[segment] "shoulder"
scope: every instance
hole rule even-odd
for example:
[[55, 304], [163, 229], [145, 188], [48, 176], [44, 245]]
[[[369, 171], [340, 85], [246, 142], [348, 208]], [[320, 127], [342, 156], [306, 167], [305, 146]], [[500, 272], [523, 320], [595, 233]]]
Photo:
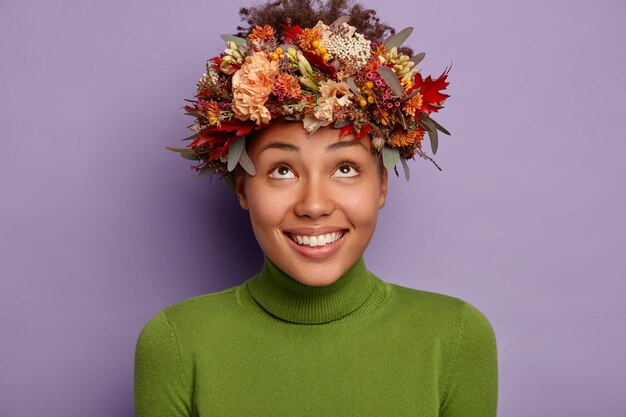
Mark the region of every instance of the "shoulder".
[[395, 311], [409, 320], [428, 323], [433, 327], [449, 333], [456, 338], [461, 333], [479, 333], [488, 338], [493, 333], [493, 328], [488, 318], [480, 309], [470, 302], [464, 299], [450, 295], [411, 288], [387, 282], [391, 292]]
[[215, 325], [228, 319], [236, 307], [236, 291], [239, 286], [235, 286], [220, 291], [194, 296], [162, 308], [152, 315], [145, 324], [141, 332], [142, 334], [146, 333], [165, 332], [176, 334], [189, 333], [193, 334], [208, 326]]

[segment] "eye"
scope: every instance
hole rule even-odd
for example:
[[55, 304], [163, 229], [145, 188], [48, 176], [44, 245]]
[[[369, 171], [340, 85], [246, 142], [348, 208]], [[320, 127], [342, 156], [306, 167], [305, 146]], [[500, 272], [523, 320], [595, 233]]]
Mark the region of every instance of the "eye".
[[358, 169], [353, 164], [349, 163], [342, 163], [337, 169], [335, 172], [334, 176], [342, 178], [348, 178], [357, 176], [359, 173]]
[[285, 165], [280, 164], [272, 168], [269, 175], [272, 178], [282, 179], [289, 178], [295, 178], [295, 176], [289, 167]]

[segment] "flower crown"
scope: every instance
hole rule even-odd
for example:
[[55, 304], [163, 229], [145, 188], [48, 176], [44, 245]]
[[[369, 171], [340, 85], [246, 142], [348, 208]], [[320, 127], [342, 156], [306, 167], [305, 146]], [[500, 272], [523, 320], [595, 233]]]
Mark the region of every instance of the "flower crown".
[[201, 161], [199, 165], [191, 166], [202, 177], [217, 174], [228, 180], [238, 163], [251, 175], [255, 175], [255, 169], [245, 150], [245, 137], [253, 131], [267, 126], [277, 118], [300, 121], [310, 136], [320, 127], [329, 125], [341, 129], [340, 137], [352, 133], [359, 139], [368, 133], [372, 139], [372, 150], [382, 155], [384, 167], [398, 173], [396, 166], [400, 160], [408, 181], [409, 171], [406, 160], [418, 156], [428, 159], [441, 169], [422, 149], [422, 138], [428, 133], [433, 155], [438, 149], [438, 130], [445, 134], [451, 134], [429, 115], [441, 109], [448, 95], [441, 92], [447, 87], [448, 68], [434, 81], [429, 75], [425, 80], [415, 66], [425, 57], [424, 52], [411, 57], [397, 51], [414, 29], [407, 28], [381, 42], [371, 41], [348, 24], [349, 16], [344, 16], [330, 25], [319, 22], [311, 28], [290, 25], [290, 19], [282, 26], [284, 34], [278, 43], [276, 32], [270, 25], [257, 26], [244, 38], [221, 34], [227, 46], [223, 53], [207, 61], [206, 71], [198, 81], [195, 100], [184, 100], [194, 104], [184, 106], [187, 115], [195, 117], [195, 122], [188, 127], [195, 133], [182, 141], [191, 141], [187, 148], [165, 147], [187, 159]]

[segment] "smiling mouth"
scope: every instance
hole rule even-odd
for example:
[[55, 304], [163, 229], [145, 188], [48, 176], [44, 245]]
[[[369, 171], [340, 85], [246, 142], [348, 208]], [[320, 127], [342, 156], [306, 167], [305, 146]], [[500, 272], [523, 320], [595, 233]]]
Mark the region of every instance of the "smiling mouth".
[[330, 233], [311, 236], [312, 235], [299, 235], [291, 233], [286, 233], [289, 238], [297, 244], [301, 246], [308, 247], [323, 247], [336, 242], [339, 240], [345, 235], [346, 230]]

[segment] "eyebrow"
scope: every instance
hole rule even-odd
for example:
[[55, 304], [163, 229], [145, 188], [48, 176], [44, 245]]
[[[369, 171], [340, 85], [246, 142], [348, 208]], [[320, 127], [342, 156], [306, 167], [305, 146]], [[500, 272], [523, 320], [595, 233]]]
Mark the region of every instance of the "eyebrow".
[[[259, 152], [260, 153], [268, 149], [278, 149], [285, 150], [291, 152], [299, 152], [300, 148], [293, 144], [285, 142], [271, 142], [263, 146]], [[342, 141], [336, 142], [331, 144], [326, 147], [326, 152], [353, 146], [361, 146], [367, 150], [366, 146], [359, 140], [354, 141]]]

